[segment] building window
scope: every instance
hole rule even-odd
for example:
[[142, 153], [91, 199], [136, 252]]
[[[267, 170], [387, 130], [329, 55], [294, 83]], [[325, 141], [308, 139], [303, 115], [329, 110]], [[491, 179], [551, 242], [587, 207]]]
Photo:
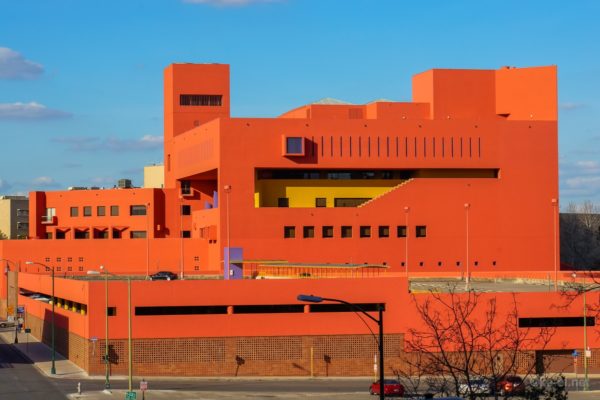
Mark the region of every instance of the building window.
[[84, 206], [83, 209], [83, 216], [87, 217], [92, 216], [92, 207], [90, 206]]
[[402, 238], [407, 237], [407, 227], [403, 225], [401, 226], [397, 226], [397, 237]]
[[112, 238], [115, 239], [121, 239], [122, 237], [122, 232], [120, 230], [116, 229], [113, 228], [112, 233]]
[[184, 215], [191, 215], [191, 206], [189, 205], [182, 205], [181, 208], [181, 214]]
[[105, 206], [97, 206], [97, 216], [105, 216]]
[[27, 222], [17, 222], [17, 229], [20, 230], [28, 230], [29, 228], [29, 223]]
[[52, 239], [52, 236], [53, 238], [52, 232], [46, 232], [45, 237], [47, 239]]
[[181, 180], [180, 183], [180, 187], [181, 195], [191, 195], [192, 193], [191, 185], [191, 181], [187, 180]]
[[[116, 311], [116, 307], [108, 307], [107, 310], [107, 315], [110, 316], [115, 316], [117, 315]], [[109, 348], [110, 350], [110, 347]]]
[[293, 226], [284, 226], [284, 238], [295, 238], [295, 227]]
[[113, 206], [110, 206], [110, 215], [113, 216], [119, 216], [119, 206], [115, 205], [111, 205]]
[[191, 231], [187, 230], [183, 230], [185, 231], [182, 231], [182, 238], [191, 238]]
[[89, 239], [89, 230], [75, 229], [74, 239]]
[[301, 137], [285, 137], [285, 149], [286, 155], [304, 155], [304, 139]]
[[334, 201], [334, 206], [337, 207], [356, 207], [372, 199], [370, 198], [335, 198]]
[[17, 209], [17, 216], [25, 217], [29, 216], [29, 210], [27, 209]]
[[419, 238], [426, 237], [427, 235], [427, 230], [426, 226], [416, 226], [415, 231], [416, 237]]
[[342, 226], [341, 229], [341, 237], [344, 238], [351, 238], [352, 236], [352, 226]]
[[289, 199], [286, 197], [282, 197], [278, 198], [278, 207], [289, 207]]
[[370, 238], [371, 236], [371, 227], [369, 226], [360, 226], [360, 237], [363, 238]]
[[314, 226], [304, 226], [303, 229], [303, 237], [306, 238], [314, 238]]
[[322, 237], [325, 238], [332, 238], [334, 235], [334, 230], [333, 226], [323, 226], [322, 229]]
[[[551, 327], [584, 327], [584, 317], [539, 317], [537, 318], [519, 318], [518, 325], [519, 323], [519, 328], [528, 328]], [[595, 317], [586, 317], [585, 322], [588, 327], [595, 326]]]
[[200, 259], [200, 257], [198, 256], [194, 256], [194, 261], [199, 261]]
[[315, 201], [315, 206], [318, 207], [327, 207], [327, 203], [326, 198], [316, 198]]
[[133, 239], [141, 239], [146, 238], [146, 231], [130, 231], [130, 238]]
[[130, 208], [130, 215], [133, 216], [141, 216], [146, 215], [146, 206], [144, 205], [131, 205]]
[[380, 238], [388, 238], [389, 236], [389, 226], [379, 226], [378, 230], [378, 234]]
[[73, 217], [77, 217], [78, 215], [78, 207], [71, 207], [70, 210], [70, 216]]
[[222, 95], [200, 94], [180, 94], [180, 106], [222, 106]]

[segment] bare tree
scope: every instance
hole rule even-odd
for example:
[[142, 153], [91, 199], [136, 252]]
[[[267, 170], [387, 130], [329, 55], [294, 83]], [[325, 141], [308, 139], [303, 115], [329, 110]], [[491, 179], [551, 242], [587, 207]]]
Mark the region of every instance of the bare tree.
[[[534, 350], [544, 349], [555, 332], [551, 328], [520, 328], [516, 296], [513, 295], [511, 304], [507, 312], [498, 312], [497, 298], [471, 290], [464, 293], [457, 293], [453, 287], [446, 293], [431, 293], [423, 298], [412, 297], [422, 324], [421, 327], [409, 329], [406, 347], [407, 353], [415, 354], [407, 367], [407, 371], [418, 369], [419, 374], [437, 376], [434, 390], [458, 396], [465, 395], [472, 399], [482, 395], [480, 387], [475, 386], [474, 382], [486, 376], [492, 389], [508, 375], [516, 374], [529, 375], [535, 371], [535, 361]], [[527, 361], [526, 366], [521, 362], [524, 357]]]
[[560, 220], [561, 260], [576, 269], [595, 269], [600, 268], [600, 206], [596, 205], [589, 201], [585, 201], [583, 204], [579, 205], [572, 203], [568, 204], [563, 213], [561, 213]]

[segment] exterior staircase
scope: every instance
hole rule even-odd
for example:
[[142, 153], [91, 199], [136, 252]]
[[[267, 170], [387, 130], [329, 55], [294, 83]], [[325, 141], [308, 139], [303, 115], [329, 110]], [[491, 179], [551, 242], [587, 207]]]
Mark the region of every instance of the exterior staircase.
[[410, 178], [391, 188], [387, 191], [357, 206], [357, 208], [362, 208], [383, 197], [384, 196], [386, 196], [392, 192], [405, 185], [413, 180], [413, 178]]

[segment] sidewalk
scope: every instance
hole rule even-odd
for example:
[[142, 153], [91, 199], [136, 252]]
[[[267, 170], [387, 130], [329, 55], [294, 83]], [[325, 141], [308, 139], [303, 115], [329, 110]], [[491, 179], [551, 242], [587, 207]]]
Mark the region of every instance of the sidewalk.
[[23, 355], [27, 358], [44, 374], [50, 377], [61, 378], [74, 378], [84, 379], [88, 378], [88, 374], [81, 368], [58, 353], [56, 353], [55, 364], [56, 374], [52, 376], [51, 371], [52, 349], [29, 334], [23, 332], [18, 334], [18, 343], [14, 345], [15, 335], [14, 331], [0, 331], [0, 335], [5, 342], [11, 344]]

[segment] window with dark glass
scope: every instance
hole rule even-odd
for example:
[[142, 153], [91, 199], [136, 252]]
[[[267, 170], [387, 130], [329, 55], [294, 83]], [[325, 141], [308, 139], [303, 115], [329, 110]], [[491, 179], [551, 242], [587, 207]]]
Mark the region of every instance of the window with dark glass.
[[325, 238], [332, 238], [334, 235], [334, 230], [333, 226], [323, 226], [322, 229], [322, 237]]
[[191, 181], [187, 180], [184, 180], [180, 181], [180, 186], [181, 194], [184, 195], [190, 195], [192, 192], [191, 185]]
[[363, 238], [367, 238], [371, 237], [371, 227], [369, 226], [360, 226], [360, 237]]
[[286, 137], [286, 154], [291, 155], [300, 155], [304, 154], [303, 138], [301, 137]]
[[222, 106], [222, 95], [206, 94], [180, 94], [180, 106]]
[[97, 216], [105, 216], [105, 206], [97, 206]]
[[70, 216], [73, 217], [77, 217], [78, 215], [78, 207], [70, 207]]
[[334, 201], [334, 206], [337, 207], [356, 207], [372, 199], [368, 198], [335, 198]]
[[183, 230], [185, 231], [182, 231], [182, 238], [191, 238], [191, 231], [187, 230]]
[[306, 238], [314, 238], [314, 226], [304, 226], [303, 229], [303, 237]]
[[83, 216], [87, 217], [92, 216], [92, 207], [90, 206], [84, 206], [83, 209]]
[[380, 239], [381, 238], [388, 238], [390, 233], [389, 232], [389, 226], [379, 226], [378, 231]]
[[182, 215], [191, 215], [191, 206], [189, 205], [182, 205], [181, 207], [181, 211]]
[[315, 206], [318, 207], [327, 207], [327, 203], [326, 198], [316, 198], [315, 201]]
[[110, 208], [110, 215], [113, 216], [119, 216], [119, 206], [116, 205], [112, 205]]
[[416, 226], [415, 231], [416, 237], [420, 238], [422, 237], [426, 237], [427, 235], [427, 230], [426, 226]]
[[130, 215], [133, 216], [141, 216], [146, 215], [146, 206], [144, 205], [131, 205], [130, 208]]
[[397, 237], [406, 237], [407, 235], [407, 227], [403, 225], [401, 226], [397, 226]]
[[289, 207], [289, 198], [285, 197], [282, 197], [278, 198], [278, 207]]
[[352, 227], [350, 226], [342, 226], [341, 229], [341, 237], [344, 238], [351, 238], [352, 236]]
[[141, 239], [146, 238], [146, 231], [130, 231], [130, 238], [133, 239]]
[[284, 238], [295, 238], [295, 227], [293, 226], [284, 226]]

